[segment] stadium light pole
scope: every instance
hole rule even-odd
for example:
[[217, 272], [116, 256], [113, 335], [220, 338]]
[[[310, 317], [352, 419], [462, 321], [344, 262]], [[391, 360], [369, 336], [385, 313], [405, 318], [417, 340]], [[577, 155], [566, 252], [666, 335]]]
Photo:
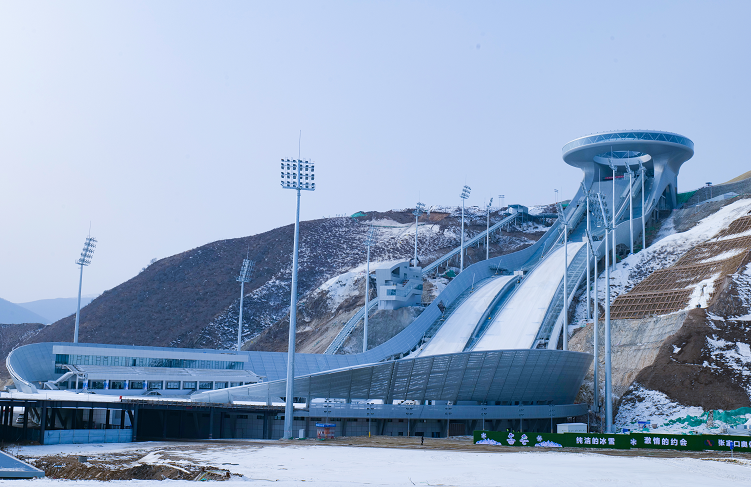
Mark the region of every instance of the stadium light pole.
[[80, 270], [79, 285], [77, 307], [74, 331], [74, 343], [78, 343], [79, 339], [79, 326], [81, 302], [82, 281], [83, 267], [89, 265], [93, 256], [94, 251], [96, 247], [97, 240], [93, 237], [87, 236], [80, 257], [75, 264], [80, 266]]
[[363, 352], [367, 352], [368, 342], [368, 330], [369, 298], [369, 268], [370, 250], [371, 246], [374, 242], [375, 232], [375, 227], [371, 224], [365, 241], [367, 248], [365, 293], [365, 299], [363, 337]]
[[463, 272], [463, 268], [464, 254], [465, 251], [464, 246], [464, 212], [465, 200], [469, 197], [471, 190], [470, 186], [464, 185], [460, 196], [462, 200], [461, 226], [460, 257], [460, 273]]
[[[606, 426], [606, 433], [613, 433], [612, 386], [611, 340], [610, 319], [610, 267], [606, 265], [605, 269], [606, 273], [605, 279], [606, 285], [606, 295], [604, 300], [605, 308], [605, 390]], [[608, 225], [603, 204], [603, 195], [598, 193], [598, 197], [605, 227], [605, 255], [608, 255]]]
[[243, 261], [240, 273], [236, 280], [241, 283], [240, 303], [238, 325], [237, 350], [240, 353], [241, 349], [243, 308], [244, 292], [244, 284], [250, 281], [250, 276], [254, 267], [254, 262], [246, 257]]
[[641, 161], [639, 161], [639, 169], [641, 177], [641, 210], [642, 232], [642, 249], [646, 249], [646, 242], [645, 219], [645, 193], [645, 176], [646, 170], [643, 165]]
[[490, 212], [493, 200], [493, 198], [491, 198], [487, 206], [487, 217], [486, 238], [486, 260], [490, 259], [489, 258], [489, 220]]
[[293, 407], [294, 393], [294, 365], [295, 353], [298, 269], [300, 200], [301, 191], [315, 191], [315, 184], [314, 163], [307, 160], [301, 160], [299, 154], [297, 160], [281, 159], [281, 188], [290, 189], [296, 191], [296, 216], [295, 220], [291, 292], [289, 338], [286, 384], [284, 438], [289, 439], [293, 438], [293, 417], [294, 411]]
[[419, 217], [425, 210], [425, 206], [422, 202], [418, 202], [413, 213], [415, 217], [416, 221], [415, 240], [414, 247], [414, 263], [413, 267], [417, 267], [417, 261], [418, 263], [417, 255], [418, 235]]

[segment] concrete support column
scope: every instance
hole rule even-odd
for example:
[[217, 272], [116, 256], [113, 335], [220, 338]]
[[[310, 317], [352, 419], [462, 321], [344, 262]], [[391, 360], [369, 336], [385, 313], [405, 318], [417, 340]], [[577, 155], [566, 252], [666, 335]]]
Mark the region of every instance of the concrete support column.
[[213, 433], [214, 413], [214, 409], [215, 408], [211, 407], [209, 413], [209, 434], [208, 439], [213, 439]]
[[40, 444], [44, 444], [45, 433], [47, 420], [47, 406], [46, 401], [42, 401], [42, 404], [40, 418]]
[[28, 418], [31, 408], [29, 408], [28, 403], [24, 403], [24, 417], [23, 424], [22, 439], [27, 441], [28, 437]]

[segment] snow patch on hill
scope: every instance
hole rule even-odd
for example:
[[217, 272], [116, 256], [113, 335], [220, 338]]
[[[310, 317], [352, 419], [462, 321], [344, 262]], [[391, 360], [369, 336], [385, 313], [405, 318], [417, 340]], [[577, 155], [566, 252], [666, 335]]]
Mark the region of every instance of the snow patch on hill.
[[[743, 199], [726, 206], [705, 218], [692, 228], [684, 232], [678, 233], [661, 233], [659, 239], [649, 247], [624, 259], [616, 265], [615, 270], [611, 271], [611, 284], [610, 288], [611, 300], [627, 292], [655, 271], [666, 268], [674, 264], [684, 254], [695, 246], [712, 238], [721, 230], [725, 228], [733, 221], [751, 212], [751, 200]], [[604, 299], [606, 290], [605, 274], [603, 272], [598, 282], [599, 299]], [[697, 304], [705, 305], [706, 297], [702, 302], [700, 294], [701, 287], [708, 283], [703, 282], [692, 287], [699, 292], [699, 296], [692, 300], [693, 308]], [[668, 232], [672, 226], [663, 224], [663, 231]], [[707, 298], [711, 291], [708, 287], [704, 294]], [[738, 234], [731, 237], [736, 238]]]

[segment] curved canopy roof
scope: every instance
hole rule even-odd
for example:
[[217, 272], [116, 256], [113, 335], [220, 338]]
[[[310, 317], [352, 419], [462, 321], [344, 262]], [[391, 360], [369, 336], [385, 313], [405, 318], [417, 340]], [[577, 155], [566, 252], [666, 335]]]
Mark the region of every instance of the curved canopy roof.
[[634, 165], [641, 161], [645, 163], [653, 161], [656, 157], [665, 155], [672, 159], [678, 159], [681, 164], [692, 157], [694, 152], [694, 143], [685, 136], [669, 132], [645, 130], [635, 130], [631, 131], [613, 131], [594, 134], [577, 138], [563, 146], [562, 150], [564, 162], [576, 167], [582, 167], [596, 162], [607, 165], [610, 160], [615, 165], [623, 166], [627, 164]]

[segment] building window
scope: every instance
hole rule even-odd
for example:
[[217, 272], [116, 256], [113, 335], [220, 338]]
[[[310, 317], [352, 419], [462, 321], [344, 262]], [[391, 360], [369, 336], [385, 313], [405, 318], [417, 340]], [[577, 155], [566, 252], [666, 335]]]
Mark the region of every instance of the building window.
[[111, 381], [110, 380], [109, 389], [125, 389], [125, 381], [115, 380]]
[[161, 390], [163, 387], [163, 382], [161, 381], [148, 381], [148, 389], [151, 390]]
[[180, 389], [180, 381], [167, 381], [166, 385], [166, 389]]
[[104, 381], [98, 380], [91, 380], [93, 381], [89, 381], [89, 389], [95, 389], [99, 390], [104, 389]]
[[242, 415], [237, 415], [237, 419], [248, 419], [248, 414], [244, 415], [240, 414]]
[[204, 390], [211, 390], [212, 388], [212, 382], [210, 381], [200, 381], [199, 384], [199, 389]]
[[183, 389], [190, 389], [195, 390], [197, 387], [197, 382], [195, 381], [184, 381], [183, 384]]
[[127, 388], [134, 390], [143, 389], [144, 387], [144, 382], [142, 381], [130, 381], [128, 385], [129, 387]]
[[230, 387], [238, 387], [243, 385], [243, 383], [241, 382], [230, 382]]
[[227, 388], [227, 382], [215, 382], [214, 387], [216, 389], [222, 389]]

